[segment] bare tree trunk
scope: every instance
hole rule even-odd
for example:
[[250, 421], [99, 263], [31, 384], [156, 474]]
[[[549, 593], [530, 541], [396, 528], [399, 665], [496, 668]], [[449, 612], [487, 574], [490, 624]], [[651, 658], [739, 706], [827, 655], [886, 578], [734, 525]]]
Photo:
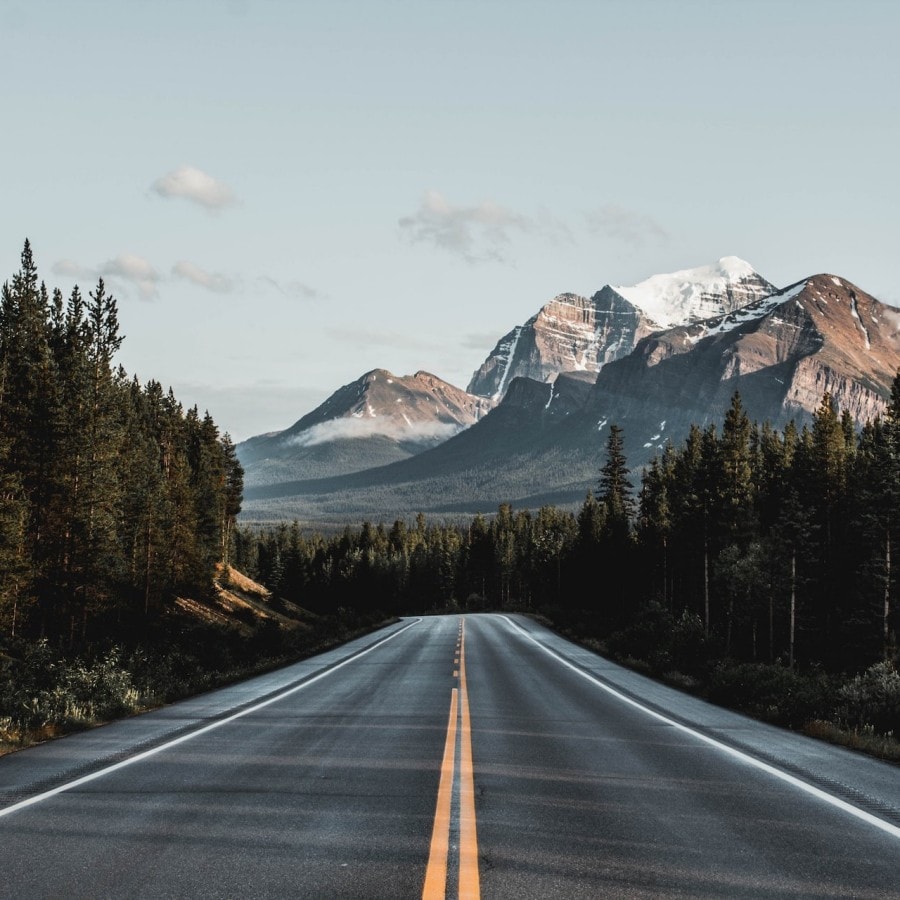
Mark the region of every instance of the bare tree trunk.
[[663, 606], [671, 612], [669, 590], [669, 582], [668, 551], [667, 538], [663, 537], [663, 556], [664, 560], [663, 583]]
[[151, 574], [152, 552], [152, 526], [148, 503], [148, 512], [146, 542], [146, 554], [144, 579], [145, 581], [145, 600], [144, 613], [146, 618], [149, 612]]
[[886, 659], [890, 659], [890, 598], [891, 576], [891, 540], [890, 529], [886, 529], [885, 548], [885, 576], [884, 597], [883, 620], [883, 631], [884, 653]]
[[726, 655], [730, 657], [731, 651], [734, 605], [734, 596], [732, 592], [729, 597], [729, 601], [727, 617], [726, 642]]
[[704, 629], [705, 637], [709, 638], [710, 626], [710, 611], [709, 588], [708, 546], [708, 538], [704, 535]]
[[792, 552], [791, 569], [791, 587], [790, 610], [789, 658], [789, 666], [793, 669], [794, 661], [795, 633], [796, 617], [796, 593], [795, 589], [796, 569], [796, 551]]

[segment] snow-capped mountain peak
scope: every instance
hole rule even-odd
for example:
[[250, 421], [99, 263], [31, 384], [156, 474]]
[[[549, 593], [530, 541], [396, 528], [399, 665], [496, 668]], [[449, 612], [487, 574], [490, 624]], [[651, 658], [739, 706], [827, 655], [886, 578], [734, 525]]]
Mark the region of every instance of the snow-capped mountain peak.
[[759, 275], [749, 263], [735, 256], [726, 256], [712, 264], [653, 276], [633, 286], [614, 286], [613, 290], [629, 301], [660, 327], [665, 328], [722, 315], [775, 291], [774, 287]]

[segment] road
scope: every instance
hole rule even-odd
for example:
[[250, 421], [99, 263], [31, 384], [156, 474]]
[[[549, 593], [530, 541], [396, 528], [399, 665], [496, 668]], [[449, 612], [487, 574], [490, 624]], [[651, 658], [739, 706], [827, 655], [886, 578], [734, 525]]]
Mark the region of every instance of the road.
[[900, 897], [900, 770], [709, 706], [619, 667], [519, 616], [475, 615], [410, 619], [294, 666], [134, 718], [0, 758], [0, 897], [221, 898], [289, 897], [338, 898], [855, 897]]

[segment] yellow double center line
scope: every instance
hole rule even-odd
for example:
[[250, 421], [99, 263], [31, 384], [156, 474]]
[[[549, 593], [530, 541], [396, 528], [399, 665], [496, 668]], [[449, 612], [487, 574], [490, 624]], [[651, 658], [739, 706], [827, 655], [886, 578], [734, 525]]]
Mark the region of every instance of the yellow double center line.
[[[458, 667], [459, 688], [452, 688], [449, 718], [430, 851], [423, 892], [423, 900], [442, 900], [446, 897], [454, 789], [458, 788], [458, 824], [459, 834], [457, 887], [459, 900], [479, 900], [480, 892], [474, 786], [471, 741], [471, 729], [465, 667], [465, 634], [464, 621], [460, 623], [458, 646]], [[457, 750], [459, 757], [458, 772], [456, 767]]]

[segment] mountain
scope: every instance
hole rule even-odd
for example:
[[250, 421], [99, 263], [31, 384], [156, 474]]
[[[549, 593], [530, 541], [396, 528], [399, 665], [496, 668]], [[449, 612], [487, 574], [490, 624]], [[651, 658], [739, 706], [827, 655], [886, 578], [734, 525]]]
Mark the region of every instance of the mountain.
[[703, 425], [719, 419], [737, 389], [751, 417], [781, 427], [792, 419], [800, 425], [809, 422], [824, 393], [829, 392], [840, 409], [848, 409], [858, 426], [882, 412], [894, 377], [900, 367], [900, 311], [883, 304], [845, 279], [825, 274], [814, 276], [726, 316], [675, 328], [645, 338], [630, 357], [602, 371], [584, 415], [597, 421], [615, 421], [627, 431], [626, 443], [636, 464], [642, 464], [667, 435], [680, 441], [691, 423]]
[[886, 306], [845, 279], [819, 274], [727, 313], [652, 333], [639, 340], [629, 355], [603, 364], [593, 385], [577, 375], [560, 374], [552, 384], [522, 377], [512, 379], [501, 402], [487, 415], [440, 445], [390, 465], [331, 479], [308, 479], [246, 491], [245, 511], [248, 518], [300, 517], [313, 522], [391, 520], [420, 512], [449, 518], [494, 511], [500, 502], [531, 508], [547, 503], [576, 505], [596, 483], [610, 423], [622, 426], [630, 468], [638, 469], [669, 440], [680, 444], [692, 423], [719, 422], [737, 389], [751, 418], [781, 427], [789, 420], [807, 423], [827, 390], [860, 424], [881, 412], [900, 362], [900, 310]]
[[253, 437], [237, 446], [238, 457], [245, 468], [245, 483], [249, 486], [275, 483], [300, 477], [319, 478], [345, 474], [404, 459], [441, 442], [474, 423], [494, 406], [490, 400], [473, 396], [424, 371], [400, 378], [387, 370], [375, 369], [337, 390], [322, 404], [286, 430]]
[[523, 325], [518, 326], [502, 338], [473, 376], [466, 390], [473, 394], [499, 399], [517, 376], [551, 382], [561, 372], [592, 380], [605, 364], [629, 355], [642, 337], [662, 329], [728, 313], [773, 293], [777, 289], [756, 272], [749, 263], [732, 256], [722, 258], [715, 264], [652, 277], [631, 287], [604, 287], [589, 299], [572, 293], [560, 294], [544, 306]]

